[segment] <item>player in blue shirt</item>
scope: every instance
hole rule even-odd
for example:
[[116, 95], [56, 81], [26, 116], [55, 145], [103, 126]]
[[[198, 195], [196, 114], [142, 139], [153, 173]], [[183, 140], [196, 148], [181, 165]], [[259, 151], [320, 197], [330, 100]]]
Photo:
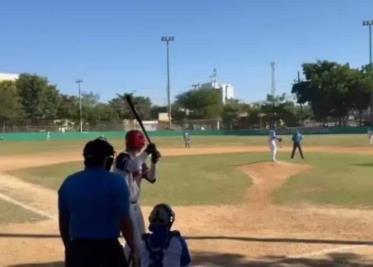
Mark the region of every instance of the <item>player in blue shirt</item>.
[[292, 137], [293, 145], [293, 149], [291, 155], [291, 160], [292, 158], [293, 160], [296, 149], [298, 149], [302, 159], [304, 159], [303, 151], [302, 150], [301, 143], [303, 139], [303, 137], [299, 130], [297, 129], [293, 135]]
[[140, 252], [140, 257], [141, 267], [187, 267], [191, 264], [191, 259], [187, 244], [185, 240], [178, 231], [170, 231], [175, 218], [175, 213], [168, 204], [158, 204], [153, 209], [149, 217], [149, 230], [151, 233], [143, 235], [143, 240]]
[[129, 216], [129, 197], [128, 188], [122, 177], [109, 171], [114, 159], [114, 149], [106, 140], [99, 138], [87, 143], [83, 151], [85, 169], [66, 178], [59, 190], [58, 194], [59, 224], [60, 232], [65, 248], [65, 261], [67, 267], [119, 267], [126, 266], [126, 260], [124, 256], [123, 250], [118, 240], [121, 231], [133, 253], [134, 262], [137, 262], [137, 252], [133, 242], [133, 238], [132, 225]]

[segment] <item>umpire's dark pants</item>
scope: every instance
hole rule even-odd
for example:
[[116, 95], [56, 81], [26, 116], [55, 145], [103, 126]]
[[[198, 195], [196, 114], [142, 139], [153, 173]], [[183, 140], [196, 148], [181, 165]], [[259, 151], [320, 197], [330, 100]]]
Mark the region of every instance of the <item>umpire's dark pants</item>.
[[128, 266], [125, 257], [123, 249], [118, 240], [114, 239], [103, 240], [93, 239], [76, 239], [72, 240], [69, 246], [66, 250], [65, 261], [65, 266], [68, 267], [124, 267]]
[[293, 142], [293, 149], [291, 155], [292, 160], [294, 157], [295, 152], [298, 147], [298, 149], [302, 159], [304, 159], [303, 153], [302, 151], [301, 144], [297, 142]]

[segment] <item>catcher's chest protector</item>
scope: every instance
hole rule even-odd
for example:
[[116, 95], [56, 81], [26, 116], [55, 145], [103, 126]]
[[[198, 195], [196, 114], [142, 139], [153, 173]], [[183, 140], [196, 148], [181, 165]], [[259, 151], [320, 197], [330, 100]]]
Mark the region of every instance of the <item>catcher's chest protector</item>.
[[[149, 263], [147, 267], [170, 267], [165, 265], [164, 266], [165, 254], [171, 254], [167, 252], [169, 252], [171, 241], [177, 239], [177, 237], [180, 237], [180, 233], [177, 231], [172, 231], [168, 238], [165, 241], [161, 246], [157, 247], [152, 247], [150, 243], [150, 234], [144, 234], [143, 239], [143, 240], [145, 244], [146, 251], [147, 249], [149, 259], [148, 260]], [[177, 258], [176, 261], [180, 261], [180, 258]]]

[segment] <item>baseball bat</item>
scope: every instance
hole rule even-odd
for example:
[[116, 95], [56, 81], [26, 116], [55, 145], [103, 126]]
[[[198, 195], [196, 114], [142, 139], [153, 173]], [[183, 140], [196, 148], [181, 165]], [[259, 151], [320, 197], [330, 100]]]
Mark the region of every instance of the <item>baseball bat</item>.
[[152, 143], [150, 138], [145, 128], [141, 119], [136, 110], [130, 94], [127, 94], [126, 96], [126, 100], [131, 110], [131, 111], [135, 117], [136, 120], [139, 124], [148, 142], [148, 143]]

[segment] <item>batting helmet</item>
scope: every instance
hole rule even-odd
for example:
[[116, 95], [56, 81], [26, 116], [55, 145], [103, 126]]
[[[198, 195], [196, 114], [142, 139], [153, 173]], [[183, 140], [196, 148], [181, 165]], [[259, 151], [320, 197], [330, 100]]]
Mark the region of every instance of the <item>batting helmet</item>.
[[149, 221], [150, 225], [164, 225], [169, 227], [170, 229], [175, 220], [175, 214], [171, 207], [167, 204], [163, 203], [160, 204], [156, 205], [153, 209], [149, 217]]
[[129, 130], [131, 131], [127, 132], [125, 139], [126, 143], [126, 149], [133, 149], [138, 150], [142, 149], [145, 145], [146, 142], [144, 134], [141, 131], [137, 130]]

